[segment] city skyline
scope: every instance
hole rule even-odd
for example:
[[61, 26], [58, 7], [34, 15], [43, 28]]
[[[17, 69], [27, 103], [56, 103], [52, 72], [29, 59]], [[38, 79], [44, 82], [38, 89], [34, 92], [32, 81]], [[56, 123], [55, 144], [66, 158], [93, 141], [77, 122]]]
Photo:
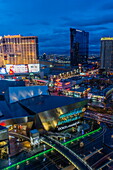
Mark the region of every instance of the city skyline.
[[94, 53], [100, 54], [100, 37], [106, 37], [113, 36], [112, 30], [113, 22], [112, 16], [113, 2], [110, 0], [106, 0], [103, 2], [102, 0], [98, 1], [80, 0], [79, 2], [76, 0], [65, 0], [67, 1], [61, 0], [54, 1], [48, 0], [49, 1], [43, 0], [35, 0], [32, 2], [31, 0], [25, 1], [19, 0], [21, 1], [16, 1], [0, 0], [0, 12], [1, 10], [0, 16], [1, 20], [0, 29], [0, 36], [7, 35], [15, 35], [20, 34], [26, 36], [34, 35], [39, 37], [39, 54], [43, 54], [44, 52], [48, 54], [56, 53], [57, 54], [65, 54], [70, 55], [70, 33], [69, 29], [71, 28], [80, 29], [89, 32], [90, 44], [89, 50], [90, 54], [96, 54]]

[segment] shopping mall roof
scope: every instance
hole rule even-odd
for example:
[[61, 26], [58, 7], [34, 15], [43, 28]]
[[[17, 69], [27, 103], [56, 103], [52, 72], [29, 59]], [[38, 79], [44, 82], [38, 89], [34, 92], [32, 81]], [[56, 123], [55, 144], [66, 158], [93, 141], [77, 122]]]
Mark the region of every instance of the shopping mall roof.
[[8, 101], [2, 100], [0, 102], [0, 121], [3, 120], [18, 118], [26, 117], [30, 117], [36, 114], [41, 112], [46, 111], [60, 107], [65, 106], [79, 102], [83, 101], [85, 99], [74, 98], [59, 96], [58, 96], [40, 95], [38, 96], [25, 99], [12, 103], [8, 103]]
[[6, 130], [7, 128], [3, 126], [0, 125], [0, 132], [2, 130]]
[[13, 103], [11, 104], [7, 102], [4, 100], [2, 101], [0, 101], [0, 113], [1, 111], [0, 120], [2, 120], [11, 119], [19, 117], [24, 117], [29, 116], [29, 113], [22, 107], [21, 106], [18, 102]]
[[61, 96], [53, 96], [45, 95], [41, 95], [36, 97], [35, 97], [20, 101], [20, 103], [23, 107], [28, 109], [35, 113], [39, 113], [45, 111], [53, 109], [64, 106], [72, 104], [83, 101], [85, 99], [73, 98]]

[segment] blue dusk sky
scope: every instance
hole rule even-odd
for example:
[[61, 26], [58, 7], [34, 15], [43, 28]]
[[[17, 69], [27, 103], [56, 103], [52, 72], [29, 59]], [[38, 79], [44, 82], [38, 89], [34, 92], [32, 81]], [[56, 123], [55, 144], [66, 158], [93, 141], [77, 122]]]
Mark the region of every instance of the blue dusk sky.
[[18, 34], [25, 35], [35, 35], [39, 37], [39, 54], [45, 53], [50, 54], [54, 53], [57, 54], [65, 54], [69, 55], [70, 51], [70, 27], [83, 30], [88, 31], [90, 36], [90, 54], [95, 54], [95, 53], [99, 54], [100, 48], [100, 38], [105, 36], [105, 37], [109, 36], [113, 37], [113, 0], [0, 0], [0, 36], [7, 35], [13, 35]]

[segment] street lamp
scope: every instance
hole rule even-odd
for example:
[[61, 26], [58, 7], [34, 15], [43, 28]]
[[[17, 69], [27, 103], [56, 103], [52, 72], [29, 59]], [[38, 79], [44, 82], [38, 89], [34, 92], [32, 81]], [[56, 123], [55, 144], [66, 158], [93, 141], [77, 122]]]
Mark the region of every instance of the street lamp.
[[9, 156], [8, 161], [9, 167], [11, 164], [11, 160]]
[[44, 152], [46, 149], [46, 145], [44, 143], [43, 148], [44, 146]]
[[64, 136], [64, 142], [66, 142], [66, 138]]
[[20, 166], [18, 165], [17, 164], [16, 169], [20, 169]]

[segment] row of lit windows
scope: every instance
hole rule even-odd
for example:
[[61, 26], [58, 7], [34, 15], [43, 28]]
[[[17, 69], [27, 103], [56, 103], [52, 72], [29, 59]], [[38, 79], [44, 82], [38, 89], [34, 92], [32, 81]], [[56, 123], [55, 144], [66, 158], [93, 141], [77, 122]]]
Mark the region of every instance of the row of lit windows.
[[60, 115], [60, 117], [58, 118], [63, 118], [69, 116], [83, 112], [82, 109], [84, 108], [82, 107], [80, 108], [75, 109], [70, 112]]
[[65, 124], [63, 123], [68, 123], [75, 120], [80, 119], [80, 116], [77, 116], [71, 119], [70, 118], [66, 120], [58, 122], [58, 125]]

